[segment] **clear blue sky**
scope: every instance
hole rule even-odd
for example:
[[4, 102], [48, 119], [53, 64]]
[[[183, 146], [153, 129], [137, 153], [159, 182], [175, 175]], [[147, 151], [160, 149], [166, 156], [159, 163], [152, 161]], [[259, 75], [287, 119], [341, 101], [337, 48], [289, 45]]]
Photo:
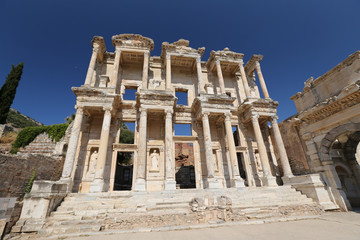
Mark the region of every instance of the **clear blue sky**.
[[29, 116], [45, 124], [63, 123], [66, 116], [74, 112], [75, 97], [71, 90], [72, 86], [83, 85], [92, 50], [90, 42], [94, 35], [104, 36], [108, 51], [114, 51], [111, 41], [111, 36], [122, 33], [137, 33], [153, 39], [156, 46], [151, 55], [159, 55], [161, 51], [161, 43], [165, 41], [173, 42], [181, 38], [190, 39], [190, 45], [195, 48], [205, 46], [206, 50], [202, 60], [206, 61], [211, 50], [222, 50], [225, 46], [234, 51], [244, 53], [246, 62], [253, 54], [263, 54], [262, 69], [271, 97], [279, 102], [278, 114], [281, 121], [297, 112], [295, 106], [289, 97], [302, 90], [304, 81], [312, 76], [317, 77], [323, 74], [360, 48], [360, 0], [344, 0], [334, 1], [330, 0], [274, 1], [265, 0], [227, 1], [187, 1], [140, 1], [130, 0], [118, 1], [64, 0], [60, 1], [0, 0], [0, 85], [3, 84], [12, 64], [25, 63], [23, 75], [12, 107]]

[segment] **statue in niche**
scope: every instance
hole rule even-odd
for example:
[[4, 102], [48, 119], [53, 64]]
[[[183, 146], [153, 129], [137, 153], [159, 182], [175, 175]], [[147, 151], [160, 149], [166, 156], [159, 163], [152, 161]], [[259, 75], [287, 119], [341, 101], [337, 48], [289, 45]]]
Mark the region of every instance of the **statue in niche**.
[[89, 177], [95, 174], [97, 160], [98, 158], [98, 154], [96, 150], [91, 154], [89, 162], [88, 171], [86, 175], [86, 177]]
[[262, 171], [262, 166], [259, 154], [257, 152], [255, 155], [255, 160], [256, 166], [259, 171]]
[[159, 154], [156, 149], [155, 149], [151, 155], [151, 170], [158, 170]]

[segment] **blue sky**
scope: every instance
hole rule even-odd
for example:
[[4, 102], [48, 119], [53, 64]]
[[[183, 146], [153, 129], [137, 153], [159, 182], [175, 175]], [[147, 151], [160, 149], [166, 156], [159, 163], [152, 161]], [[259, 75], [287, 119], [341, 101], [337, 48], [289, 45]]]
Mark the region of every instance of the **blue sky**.
[[2, 85], [13, 64], [24, 61], [24, 72], [12, 107], [29, 116], [45, 124], [63, 123], [66, 116], [74, 112], [75, 97], [71, 90], [72, 86], [83, 85], [92, 50], [90, 42], [94, 35], [104, 36], [108, 51], [114, 51], [111, 41], [111, 36], [122, 33], [137, 33], [153, 39], [156, 46], [151, 55], [159, 55], [163, 41], [173, 42], [181, 38], [188, 39], [193, 48], [205, 46], [206, 50], [202, 60], [206, 61], [211, 50], [221, 50], [227, 47], [234, 51], [244, 53], [246, 62], [253, 54], [263, 54], [264, 58], [261, 65], [265, 80], [271, 97], [279, 102], [278, 115], [282, 120], [296, 113], [295, 104], [288, 98], [302, 90], [304, 81], [312, 76], [317, 77], [323, 74], [360, 48], [360, 30], [359, 23], [360, 1], [354, 0], [334, 1], [330, 0], [274, 1], [263, 0], [241, 1], [170, 1], [140, 1], [130, 0], [118, 1], [64, 0], [60, 1], [54, 0], [50, 1], [2, 0], [0, 4], [0, 85]]

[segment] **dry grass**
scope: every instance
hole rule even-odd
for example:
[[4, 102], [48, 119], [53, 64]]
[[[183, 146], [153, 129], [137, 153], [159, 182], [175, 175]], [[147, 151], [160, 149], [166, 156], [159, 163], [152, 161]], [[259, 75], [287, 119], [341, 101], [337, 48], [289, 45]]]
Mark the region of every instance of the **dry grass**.
[[0, 143], [13, 143], [15, 141], [18, 134], [18, 133], [13, 132], [9, 132], [5, 134], [0, 138]]

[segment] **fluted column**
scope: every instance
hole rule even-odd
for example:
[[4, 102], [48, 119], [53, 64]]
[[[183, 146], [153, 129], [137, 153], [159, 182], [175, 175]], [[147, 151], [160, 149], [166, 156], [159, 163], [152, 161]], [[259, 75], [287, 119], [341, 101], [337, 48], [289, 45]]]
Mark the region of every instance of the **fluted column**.
[[205, 93], [204, 86], [204, 84], [202, 74], [201, 63], [201, 59], [202, 58], [198, 57], [196, 59], [197, 72], [198, 78], [198, 85], [199, 93]]
[[241, 60], [239, 64], [240, 74], [241, 72], [241, 77], [245, 92], [247, 98], [249, 98], [251, 95], [250, 90], [246, 76], [246, 75], [243, 64], [243, 60]]
[[226, 94], [225, 92], [225, 88], [223, 76], [221, 68], [220, 60], [218, 59], [215, 60], [217, 72], [219, 82], [220, 92], [222, 94]]
[[144, 52], [144, 59], [143, 66], [142, 83], [142, 89], [146, 90], [148, 86], [148, 74], [149, 58], [149, 52], [145, 51], [147, 52]]
[[226, 113], [225, 116], [225, 127], [227, 140], [228, 144], [230, 159], [232, 169], [232, 173], [231, 186], [234, 187], [245, 187], [244, 182], [242, 178], [240, 176], [238, 165], [238, 161], [236, 152], [236, 148], [232, 130], [231, 119], [231, 113]]
[[272, 128], [274, 133], [275, 140], [280, 157], [280, 160], [284, 174], [284, 177], [291, 177], [293, 176], [287, 155], [281, 135], [277, 121], [277, 116], [273, 116], [271, 119]]
[[251, 114], [251, 119], [256, 139], [259, 153], [263, 171], [263, 177], [262, 179], [263, 185], [268, 186], [277, 186], [276, 181], [274, 177], [271, 174], [270, 166], [268, 157], [266, 149], [264, 142], [259, 124], [258, 119], [259, 115], [254, 114], [252, 116]]
[[146, 169], [147, 147], [147, 109], [141, 108], [140, 111], [139, 127], [139, 131], [138, 138], [139, 136], [138, 145], [138, 152], [136, 168], [136, 177], [134, 189], [136, 191], [145, 191], [146, 189], [146, 184], [145, 180], [146, 174]]
[[172, 118], [173, 111], [172, 109], [168, 109], [164, 111], [166, 115], [165, 118], [165, 190], [175, 190], [176, 188], [175, 173], [175, 163], [173, 147], [173, 134], [172, 125], [173, 127]]
[[116, 88], [118, 79], [119, 68], [120, 64], [121, 51], [119, 47], [116, 47], [115, 52], [115, 56], [113, 68], [112, 76], [110, 80], [110, 86], [114, 88]]
[[165, 84], [166, 90], [171, 90], [171, 55], [167, 54], [166, 55], [166, 82]]
[[91, 82], [95, 68], [96, 61], [97, 57], [100, 47], [98, 44], [94, 43], [93, 50], [89, 65], [84, 85], [90, 85], [91, 83]]
[[264, 97], [265, 98], [269, 98], [268, 90], [267, 89], [264, 78], [263, 77], [260, 66], [260, 63], [258, 62], [256, 62], [256, 69], [259, 80], [262, 90]]
[[77, 106], [74, 107], [77, 109], [76, 113], [71, 132], [71, 135], [69, 140], [68, 147], [65, 160], [61, 179], [64, 180], [70, 179], [71, 175], [74, 165], [77, 147], [78, 147], [79, 137], [82, 123], [84, 114], [83, 111], [83, 107]]
[[108, 107], [104, 108], [104, 114], [101, 133], [100, 138], [98, 157], [96, 165], [95, 179], [94, 180], [90, 187], [90, 192], [103, 192], [105, 183], [104, 182], [104, 172], [106, 164], [108, 148], [109, 138], [110, 133], [111, 115], [112, 108]]

